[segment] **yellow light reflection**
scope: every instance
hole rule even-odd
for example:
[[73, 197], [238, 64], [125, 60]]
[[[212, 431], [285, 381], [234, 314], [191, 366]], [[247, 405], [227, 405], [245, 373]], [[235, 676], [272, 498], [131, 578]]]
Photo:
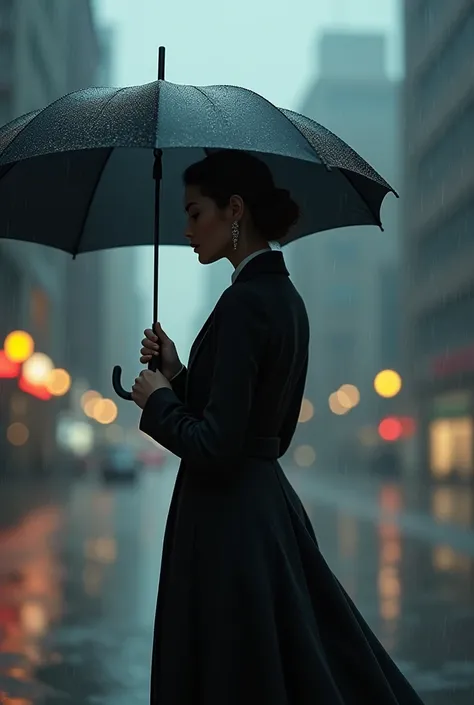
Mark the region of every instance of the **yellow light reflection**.
[[471, 560], [469, 556], [455, 552], [451, 546], [447, 545], [438, 545], [434, 547], [432, 554], [432, 562], [435, 569], [439, 572], [446, 572], [451, 573], [456, 572], [469, 573], [471, 568]]
[[380, 615], [385, 623], [385, 646], [389, 649], [393, 648], [401, 610], [402, 585], [400, 580], [399, 569], [402, 559], [402, 547], [400, 529], [394, 521], [389, 519], [389, 515], [397, 516], [403, 507], [402, 496], [399, 488], [395, 486], [387, 486], [382, 488], [379, 497], [379, 505], [388, 518], [378, 525], [379, 543], [379, 566], [377, 583], [379, 598], [379, 607]]
[[459, 487], [436, 487], [432, 493], [431, 502], [432, 515], [440, 522], [453, 522], [469, 528], [474, 525], [474, 495], [470, 492], [465, 492]]

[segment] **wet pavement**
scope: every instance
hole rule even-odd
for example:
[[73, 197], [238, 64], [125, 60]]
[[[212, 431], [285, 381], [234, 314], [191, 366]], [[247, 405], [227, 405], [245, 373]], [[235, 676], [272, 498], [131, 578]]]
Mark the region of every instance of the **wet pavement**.
[[[146, 473], [136, 485], [105, 487], [98, 482], [80, 479], [64, 498], [22, 489], [12, 501], [4, 491], [0, 499], [0, 705], [90, 705], [143, 705], [148, 702], [151, 638], [164, 525], [176, 470], [173, 461], [164, 470]], [[362, 481], [350, 482], [345, 478], [312, 478], [307, 471], [288, 470], [288, 475], [303, 500], [314, 525], [327, 560], [372, 627], [428, 705], [472, 705], [474, 701], [474, 537], [472, 526], [472, 489], [440, 488], [416, 496], [395, 484]]]

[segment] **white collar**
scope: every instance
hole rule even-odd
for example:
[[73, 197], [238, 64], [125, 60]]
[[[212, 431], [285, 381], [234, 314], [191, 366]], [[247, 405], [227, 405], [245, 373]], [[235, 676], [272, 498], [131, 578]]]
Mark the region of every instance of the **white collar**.
[[233, 284], [241, 272], [244, 267], [253, 259], [259, 255], [265, 253], [272, 251], [270, 248], [266, 248], [254, 252], [245, 258], [240, 263], [236, 268], [232, 274], [232, 278], [231, 279]]

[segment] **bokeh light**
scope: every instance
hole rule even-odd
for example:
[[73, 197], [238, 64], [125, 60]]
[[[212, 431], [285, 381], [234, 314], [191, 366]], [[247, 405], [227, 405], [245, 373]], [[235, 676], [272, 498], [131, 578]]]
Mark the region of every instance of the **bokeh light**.
[[43, 353], [35, 353], [23, 364], [22, 375], [28, 383], [35, 385], [45, 384], [49, 378], [54, 366], [52, 361], [48, 356]]
[[294, 460], [296, 464], [300, 467], [309, 467], [314, 464], [316, 458], [316, 454], [314, 448], [309, 445], [300, 445], [295, 449], [294, 454]]
[[60, 368], [52, 370], [45, 385], [49, 392], [54, 396], [60, 397], [68, 393], [71, 386], [71, 378], [67, 371]]
[[360, 393], [358, 389], [355, 385], [349, 384], [343, 384], [336, 393], [338, 398], [339, 404], [343, 407], [348, 409], [352, 409], [359, 403], [360, 399]]
[[347, 413], [350, 409], [350, 407], [343, 406], [340, 402], [337, 392], [333, 392], [329, 397], [328, 404], [329, 402], [329, 407], [332, 412], [337, 415], [343, 415]]
[[7, 429], [7, 439], [9, 443], [15, 446], [22, 446], [26, 444], [29, 438], [29, 431], [26, 425], [20, 422], [13, 422]]
[[298, 421], [300, 423], [305, 423], [309, 421], [314, 415], [314, 407], [312, 403], [308, 399], [304, 398], [301, 405], [300, 413]]
[[110, 399], [98, 399], [94, 404], [94, 418], [97, 422], [105, 425], [113, 423], [116, 419], [118, 414], [118, 409], [116, 404]]
[[11, 379], [18, 377], [21, 369], [20, 363], [13, 362], [8, 358], [3, 350], [0, 350], [0, 378], [4, 378]]
[[387, 398], [391, 398], [395, 396], [400, 392], [402, 385], [402, 380], [400, 375], [394, 370], [386, 369], [388, 370], [383, 370], [376, 375], [374, 382], [375, 391], [382, 397]]
[[7, 358], [12, 362], [22, 363], [29, 359], [34, 354], [34, 342], [32, 337], [27, 332], [18, 330], [10, 333], [6, 338], [4, 344], [4, 350]]
[[386, 441], [391, 442], [398, 440], [401, 436], [403, 432], [403, 427], [401, 422], [399, 418], [393, 417], [387, 417], [381, 421], [378, 428], [379, 434], [382, 439]]
[[95, 407], [98, 402], [102, 399], [102, 396], [97, 392], [93, 390], [89, 390], [84, 393], [81, 397], [80, 403], [83, 410], [86, 416], [90, 418], [95, 418]]

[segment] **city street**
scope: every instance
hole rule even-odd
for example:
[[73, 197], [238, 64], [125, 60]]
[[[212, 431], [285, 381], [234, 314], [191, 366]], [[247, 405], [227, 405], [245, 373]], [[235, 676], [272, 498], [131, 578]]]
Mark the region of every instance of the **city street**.
[[[148, 471], [135, 486], [104, 486], [94, 480], [79, 479], [63, 500], [17, 489], [11, 498], [7, 487], [3, 490], [0, 526], [0, 702], [4, 705], [70, 704], [141, 705], [147, 702], [152, 627], [164, 523], [177, 466], [173, 459], [163, 471]], [[428, 705], [467, 705], [474, 700], [474, 535], [471, 528], [472, 500], [469, 491], [445, 487], [431, 492], [425, 502], [391, 484], [340, 477], [311, 480], [308, 471], [287, 470], [288, 475], [302, 498], [315, 527], [326, 558], [371, 625]]]

